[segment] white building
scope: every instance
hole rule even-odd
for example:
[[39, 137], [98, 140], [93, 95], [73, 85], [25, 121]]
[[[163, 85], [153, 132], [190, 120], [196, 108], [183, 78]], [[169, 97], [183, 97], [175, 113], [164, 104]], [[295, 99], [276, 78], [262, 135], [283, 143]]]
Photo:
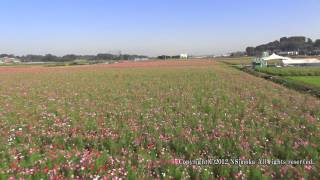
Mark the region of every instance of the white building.
[[180, 59], [188, 59], [188, 54], [180, 54]]
[[6, 63], [6, 64], [15, 63], [20, 63], [22, 62], [18, 59], [17, 58], [3, 57], [4, 58], [0, 58], [0, 62], [1, 64]]
[[293, 59], [289, 58], [287, 59], [283, 59], [282, 61], [282, 65], [285, 66], [320, 66], [320, 60], [313, 58], [314, 59], [309, 58], [311, 59]]
[[145, 61], [149, 60], [149, 58], [134, 58], [134, 61]]
[[277, 54], [285, 56], [287, 55], [290, 56], [295, 56], [299, 55], [299, 52], [297, 51], [282, 51]]

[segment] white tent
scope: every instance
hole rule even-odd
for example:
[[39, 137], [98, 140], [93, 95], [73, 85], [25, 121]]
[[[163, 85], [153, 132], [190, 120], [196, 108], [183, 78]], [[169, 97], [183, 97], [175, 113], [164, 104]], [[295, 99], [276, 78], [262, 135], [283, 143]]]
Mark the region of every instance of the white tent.
[[278, 54], [273, 53], [271, 56], [267, 56], [259, 58], [254, 59], [255, 67], [264, 67], [268, 66], [268, 65], [267, 61], [274, 60], [281, 60], [283, 66], [320, 66], [320, 60], [316, 59], [293, 59], [289, 57], [285, 57], [277, 55]]
[[255, 67], [266, 67], [268, 65], [267, 61], [274, 60], [284, 60], [289, 58], [281, 56], [275, 54], [274, 52], [271, 56], [266, 56], [258, 58], [257, 57], [254, 61], [255, 65], [256, 63]]
[[290, 58], [286, 57], [280, 56], [274, 53], [272, 55], [267, 57], [263, 57], [262, 60], [266, 61], [273, 60], [285, 60]]

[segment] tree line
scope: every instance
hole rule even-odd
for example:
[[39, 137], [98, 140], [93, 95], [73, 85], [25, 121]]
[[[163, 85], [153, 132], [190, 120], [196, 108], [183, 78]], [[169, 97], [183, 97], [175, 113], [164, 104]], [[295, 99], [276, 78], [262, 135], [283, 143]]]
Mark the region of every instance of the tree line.
[[139, 55], [135, 55], [125, 54], [117, 55], [105, 53], [99, 53], [101, 54], [93, 55], [78, 55], [72, 54], [61, 56], [56, 56], [51, 54], [41, 55], [34, 55], [16, 56], [12, 54], [0, 54], [0, 58], [6, 57], [19, 59], [23, 62], [68, 62], [78, 60], [98, 61], [122, 60], [133, 60], [137, 58], [147, 58], [147, 56]]
[[169, 59], [180, 59], [180, 55], [170, 56], [166, 55], [163, 55], [159, 56], [156, 58], [164, 60]]
[[312, 39], [304, 37], [305, 36], [296, 36], [292, 37], [283, 37], [278, 40], [264, 44], [254, 47], [247, 47], [246, 49], [246, 53], [248, 56], [252, 56], [261, 55], [264, 51], [279, 53], [277, 52], [292, 51], [297, 51], [299, 55], [319, 55], [320, 53], [320, 39], [318, 39], [314, 41], [312, 41]]

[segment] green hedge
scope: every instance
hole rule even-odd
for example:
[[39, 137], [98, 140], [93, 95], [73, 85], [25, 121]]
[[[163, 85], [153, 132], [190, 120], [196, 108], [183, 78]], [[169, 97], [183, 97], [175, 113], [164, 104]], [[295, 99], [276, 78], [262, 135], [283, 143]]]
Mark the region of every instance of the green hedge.
[[[260, 71], [255, 71], [254, 69], [248, 68], [242, 68], [241, 70], [256, 76], [259, 77], [269, 80], [270, 80], [276, 83], [283, 85], [287, 87], [301, 92], [305, 92], [309, 93], [318, 97], [320, 97], [320, 88], [310, 85], [297, 81], [288, 79], [280, 76], [274, 76], [267, 74], [263, 73]], [[268, 69], [266, 68], [259, 68], [260, 70], [263, 69]], [[276, 68], [279, 69], [281, 68]]]
[[280, 68], [274, 67], [267, 67], [265, 68], [257, 68], [256, 71], [261, 72], [272, 75], [283, 76], [320, 76], [320, 67], [284, 67]]

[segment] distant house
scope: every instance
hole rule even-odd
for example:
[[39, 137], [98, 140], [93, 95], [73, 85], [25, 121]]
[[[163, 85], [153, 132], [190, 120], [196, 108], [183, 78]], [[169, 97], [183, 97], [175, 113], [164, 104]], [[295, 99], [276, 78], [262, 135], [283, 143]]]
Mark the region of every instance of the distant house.
[[297, 51], [282, 51], [278, 53], [279, 55], [284, 56], [295, 56], [299, 55], [299, 52]]
[[188, 59], [188, 54], [180, 54], [180, 59]]
[[314, 50], [312, 53], [312, 55], [316, 55], [320, 56], [320, 49], [316, 49], [318, 50]]
[[20, 63], [22, 62], [18, 59], [17, 58], [3, 57], [4, 58], [0, 58], [0, 63], [5, 64]]
[[204, 59], [209, 57], [207, 56], [194, 56], [191, 58], [196, 59]]
[[134, 58], [134, 61], [144, 61], [149, 60], [149, 58]]
[[320, 60], [314, 58], [312, 59], [293, 59], [290, 58], [282, 60], [282, 65], [285, 66], [320, 66]]

